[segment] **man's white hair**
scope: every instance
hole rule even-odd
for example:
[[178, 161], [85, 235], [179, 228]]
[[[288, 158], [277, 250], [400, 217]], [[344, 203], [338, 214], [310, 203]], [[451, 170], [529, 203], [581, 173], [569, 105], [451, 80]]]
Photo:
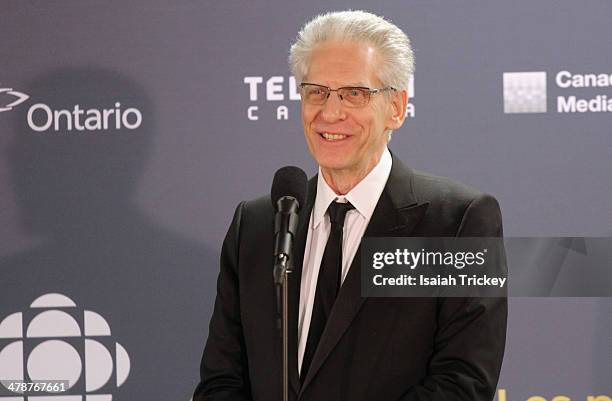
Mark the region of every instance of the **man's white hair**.
[[305, 24], [299, 33], [296, 41], [290, 48], [289, 64], [292, 72], [298, 83], [301, 83], [308, 72], [309, 60], [312, 51], [319, 45], [328, 41], [348, 41], [362, 43], [369, 43], [377, 49], [382, 60], [382, 64], [378, 70], [377, 76], [384, 86], [390, 86], [399, 90], [408, 89], [409, 80], [414, 71], [414, 57], [409, 38], [402, 30], [388, 20], [374, 14], [363, 11], [343, 11], [321, 14]]

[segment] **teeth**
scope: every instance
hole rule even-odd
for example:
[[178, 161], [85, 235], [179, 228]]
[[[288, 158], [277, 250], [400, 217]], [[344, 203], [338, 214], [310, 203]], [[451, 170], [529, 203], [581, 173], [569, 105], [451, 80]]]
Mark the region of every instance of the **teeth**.
[[333, 141], [338, 140], [340, 140], [346, 138], [346, 135], [340, 134], [336, 134], [322, 133], [322, 136], [327, 140]]

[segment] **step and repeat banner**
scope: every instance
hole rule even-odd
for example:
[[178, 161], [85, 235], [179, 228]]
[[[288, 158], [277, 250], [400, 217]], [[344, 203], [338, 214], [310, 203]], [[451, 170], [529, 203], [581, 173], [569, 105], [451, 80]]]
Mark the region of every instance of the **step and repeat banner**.
[[[1, 2], [0, 47], [0, 379], [62, 379], [75, 383], [65, 400], [189, 400], [199, 377], [199, 364], [214, 300], [221, 243], [237, 203], [269, 192], [274, 171], [287, 164], [298, 165], [310, 174], [317, 172], [301, 132], [298, 87], [287, 66], [288, 50], [300, 27], [313, 16], [329, 10], [364, 9], [389, 18], [412, 38], [417, 68], [411, 84], [406, 124], [394, 134], [389, 148], [409, 166], [461, 181], [498, 197], [507, 237], [612, 237], [612, 3], [600, 0], [492, 2], [398, 1], [381, 4], [364, 1], [317, 1], [294, 3], [277, 0], [264, 2], [128, 2]], [[612, 301], [608, 298], [535, 298], [511, 297], [506, 355], [496, 397], [499, 401], [612, 400]], [[0, 390], [0, 401], [37, 400]], [[577, 265], [589, 249], [568, 250]]]

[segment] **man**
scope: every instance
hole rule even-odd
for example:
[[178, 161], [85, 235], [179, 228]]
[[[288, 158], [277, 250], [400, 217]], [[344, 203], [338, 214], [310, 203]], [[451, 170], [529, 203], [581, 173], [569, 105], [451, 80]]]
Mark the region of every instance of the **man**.
[[[319, 175], [309, 181], [308, 200], [300, 212], [300, 222], [294, 250], [296, 270], [290, 278], [290, 398], [296, 400], [329, 401], [344, 400], [492, 400], [504, 351], [507, 308], [505, 299], [453, 298], [361, 298], [359, 248], [361, 237], [450, 236], [502, 236], [501, 215], [495, 199], [464, 185], [409, 169], [386, 149], [392, 131], [401, 127], [405, 117], [408, 81], [412, 72], [412, 53], [407, 36], [392, 23], [370, 13], [351, 11], [321, 15], [304, 26], [291, 50], [290, 61], [295, 78], [301, 83], [303, 129], [309, 149], [319, 166]], [[275, 295], [272, 277], [272, 234], [274, 212], [269, 196], [239, 204], [223, 246], [217, 296], [201, 367], [201, 381], [195, 391], [194, 400], [281, 400], [281, 339], [276, 325]], [[342, 250], [333, 250], [332, 239]]]

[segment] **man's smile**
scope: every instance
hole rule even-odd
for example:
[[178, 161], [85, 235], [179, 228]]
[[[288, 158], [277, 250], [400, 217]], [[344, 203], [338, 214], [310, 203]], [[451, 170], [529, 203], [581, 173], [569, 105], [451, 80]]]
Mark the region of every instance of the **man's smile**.
[[318, 135], [326, 141], [331, 142], [336, 142], [341, 141], [346, 139], [350, 136], [349, 135], [341, 133], [331, 132], [319, 132]]

